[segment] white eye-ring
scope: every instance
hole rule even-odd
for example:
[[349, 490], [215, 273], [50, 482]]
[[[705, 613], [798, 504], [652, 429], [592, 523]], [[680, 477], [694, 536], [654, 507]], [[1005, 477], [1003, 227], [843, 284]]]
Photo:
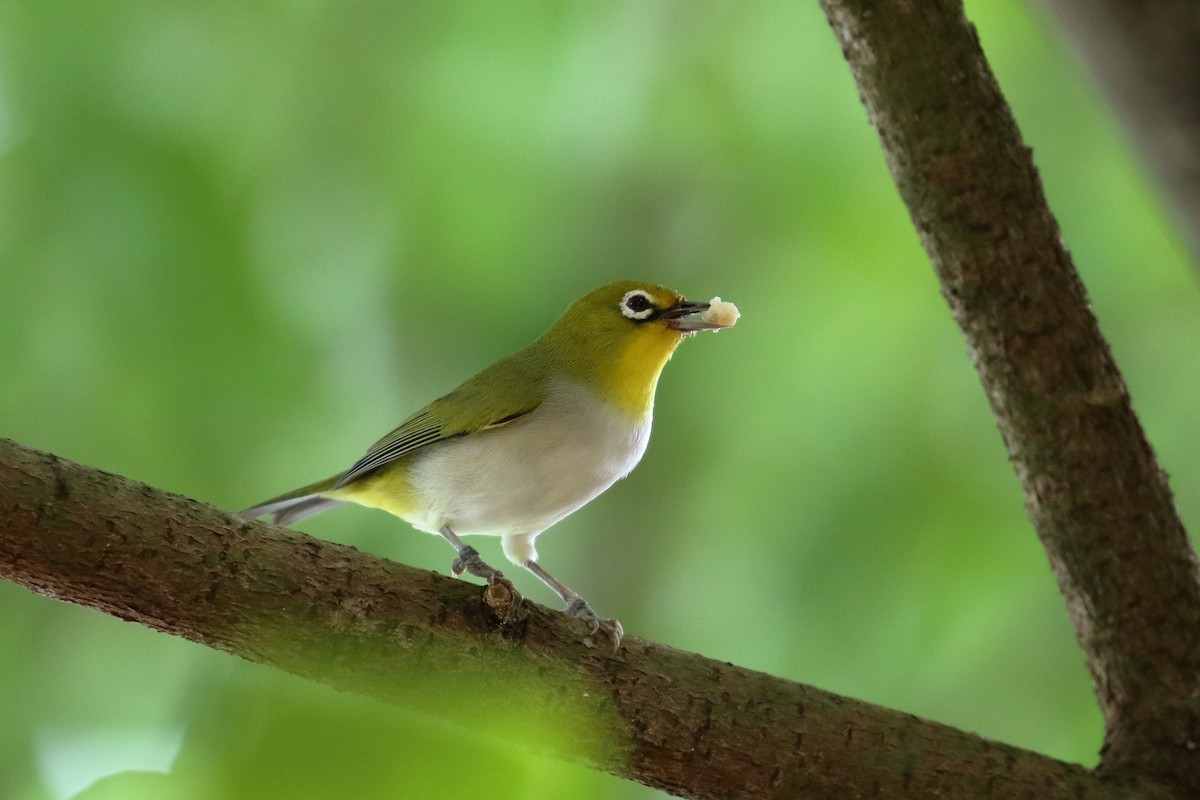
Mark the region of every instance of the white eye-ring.
[[621, 313], [627, 318], [638, 321], [645, 320], [652, 316], [657, 309], [648, 292], [639, 288], [628, 292], [624, 295], [620, 303]]

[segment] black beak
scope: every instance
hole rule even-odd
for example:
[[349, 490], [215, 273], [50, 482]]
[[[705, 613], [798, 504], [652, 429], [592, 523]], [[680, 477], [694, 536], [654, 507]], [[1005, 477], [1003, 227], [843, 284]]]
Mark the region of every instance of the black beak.
[[686, 332], [712, 329], [720, 326], [705, 322], [698, 316], [709, 309], [710, 304], [706, 302], [699, 302], [683, 301], [672, 307], [664, 310], [659, 315], [659, 319], [666, 320], [667, 326], [673, 329]]

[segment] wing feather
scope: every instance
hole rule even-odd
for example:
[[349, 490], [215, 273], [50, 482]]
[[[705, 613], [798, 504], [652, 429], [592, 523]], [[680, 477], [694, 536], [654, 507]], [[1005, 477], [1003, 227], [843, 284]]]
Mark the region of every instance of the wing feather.
[[451, 392], [406, 419], [401, 425], [378, 441], [340, 477], [333, 488], [341, 488], [383, 467], [434, 443], [508, 424], [536, 409], [544, 398], [544, 383], [535, 369], [531, 369], [524, 351], [488, 368]]
[[351, 466], [335, 484], [334, 488], [341, 488], [386, 464], [395, 461], [424, 446], [443, 438], [441, 423], [430, 414], [427, 408], [410, 417], [398, 427], [377, 442], [356, 462]]

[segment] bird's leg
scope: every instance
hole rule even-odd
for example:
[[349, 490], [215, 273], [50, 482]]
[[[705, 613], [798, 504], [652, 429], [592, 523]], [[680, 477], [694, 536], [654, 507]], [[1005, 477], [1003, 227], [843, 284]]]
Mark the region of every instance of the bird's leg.
[[449, 542], [458, 551], [458, 557], [451, 563], [451, 571], [455, 577], [460, 576], [464, 571], [486, 580], [489, 585], [499, 582], [506, 584], [509, 588], [513, 589], [511, 582], [504, 577], [502, 572], [490, 566], [481, 559], [477, 550], [471, 546], [465, 544], [448, 526], [444, 525], [439, 530], [439, 534]]
[[619, 648], [623, 635], [623, 628], [617, 619], [600, 619], [582, 597], [549, 574], [534, 560], [530, 559], [522, 562], [522, 566], [532, 573], [557, 594], [567, 604], [564, 613], [582, 620], [589, 625], [593, 634], [601, 630], [609, 637], [613, 644], [614, 651]]

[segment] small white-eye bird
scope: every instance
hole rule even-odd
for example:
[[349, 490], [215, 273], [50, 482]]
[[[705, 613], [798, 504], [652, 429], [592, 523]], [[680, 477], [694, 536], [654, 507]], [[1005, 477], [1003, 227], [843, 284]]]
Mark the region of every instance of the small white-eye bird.
[[715, 298], [711, 303], [689, 302], [672, 289], [649, 283], [626, 281], [603, 286], [578, 299], [536, 342], [491, 366], [405, 419], [344, 472], [244, 510], [243, 517], [270, 515], [278, 525], [293, 522], [344, 502], [385, 509], [420, 530], [442, 536], [459, 552], [450, 569], [456, 576], [465, 571], [491, 582], [507, 580], [459, 536], [499, 535], [506, 558], [533, 573], [566, 603], [565, 613], [588, 622], [593, 633], [602, 628], [618, 647], [624, 630], [616, 619], [599, 619], [584, 599], [548, 573], [538, 562], [534, 544], [538, 535], [591, 500], [634, 469], [646, 449], [651, 428], [653, 402], [659, 373], [682, 339], [691, 332], [727, 327], [737, 320], [736, 308]]

